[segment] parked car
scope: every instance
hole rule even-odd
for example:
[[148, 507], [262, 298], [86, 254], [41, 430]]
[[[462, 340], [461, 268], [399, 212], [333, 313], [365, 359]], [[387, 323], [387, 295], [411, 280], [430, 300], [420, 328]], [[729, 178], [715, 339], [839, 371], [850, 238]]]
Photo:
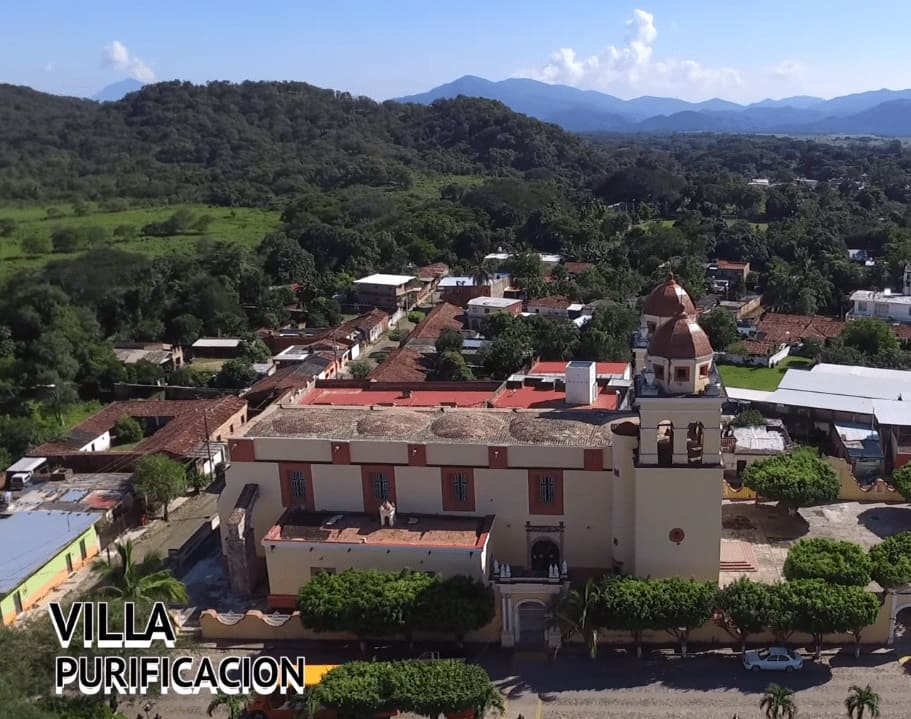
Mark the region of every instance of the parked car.
[[785, 671], [789, 672], [803, 668], [803, 659], [798, 653], [782, 647], [771, 647], [762, 649], [746, 651], [743, 656], [743, 663], [746, 669], [753, 671]]

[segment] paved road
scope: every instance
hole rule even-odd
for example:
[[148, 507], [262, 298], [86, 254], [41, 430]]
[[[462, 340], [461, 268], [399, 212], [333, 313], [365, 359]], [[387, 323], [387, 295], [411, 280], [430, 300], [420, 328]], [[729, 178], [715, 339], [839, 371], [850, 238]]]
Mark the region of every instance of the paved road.
[[[853, 684], [870, 685], [882, 696], [882, 719], [911, 716], [911, 678], [899, 667], [892, 653], [865, 656], [859, 659], [826, 656], [820, 664], [811, 663], [801, 672], [783, 675], [746, 673], [735, 655], [707, 654], [684, 660], [667, 656], [654, 660], [638, 660], [624, 656], [602, 657], [593, 662], [585, 658], [565, 656], [555, 663], [513, 660], [505, 655], [490, 655], [482, 661], [508, 700], [505, 719], [514, 719], [520, 713], [527, 719], [730, 719], [736, 713], [742, 719], [761, 716], [758, 704], [767, 685], [775, 681], [795, 689], [800, 719], [830, 719], [844, 715], [843, 702]], [[179, 719], [202, 714], [208, 703], [208, 697], [161, 697], [154, 702], [163, 719]], [[249, 650], [210, 650], [213, 659], [225, 653], [249, 654]], [[284, 653], [298, 654], [297, 649], [286, 649]]]

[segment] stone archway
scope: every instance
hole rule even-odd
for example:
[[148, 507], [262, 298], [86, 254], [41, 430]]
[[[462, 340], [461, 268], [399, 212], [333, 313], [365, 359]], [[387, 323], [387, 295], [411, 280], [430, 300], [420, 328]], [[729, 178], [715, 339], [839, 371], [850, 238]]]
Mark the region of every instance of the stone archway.
[[515, 627], [516, 645], [530, 647], [545, 646], [547, 639], [547, 609], [545, 604], [539, 600], [530, 599], [522, 601], [516, 606]]
[[531, 569], [535, 572], [547, 572], [552, 565], [560, 566], [560, 550], [557, 544], [551, 540], [547, 539], [539, 539], [532, 544], [531, 551]]

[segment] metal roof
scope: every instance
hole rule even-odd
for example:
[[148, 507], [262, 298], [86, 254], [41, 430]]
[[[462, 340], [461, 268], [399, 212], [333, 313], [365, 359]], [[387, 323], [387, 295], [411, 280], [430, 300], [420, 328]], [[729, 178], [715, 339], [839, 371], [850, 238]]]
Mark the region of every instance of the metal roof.
[[763, 401], [771, 403], [799, 407], [839, 411], [847, 413], [873, 415], [873, 399], [821, 392], [801, 391], [797, 389], [784, 389], [780, 387], [770, 394]]
[[880, 435], [876, 430], [868, 426], [850, 423], [836, 423], [834, 427], [848, 455], [853, 458], [874, 459], [882, 459], [883, 455], [880, 443]]
[[810, 371], [794, 369], [787, 370], [778, 389], [792, 390], [840, 395], [862, 398], [897, 400], [904, 391], [911, 400], [911, 372], [849, 366], [819, 365]]
[[736, 440], [736, 450], [767, 452], [784, 452], [786, 445], [785, 435], [779, 430], [772, 430], [764, 426], [755, 426], [753, 427], [739, 427], [733, 428], [733, 434]]
[[5, 470], [7, 472], [31, 472], [36, 470], [46, 463], [48, 459], [41, 457], [23, 457]]
[[768, 402], [772, 392], [766, 391], [761, 391], [735, 387], [726, 387], [727, 395], [730, 400], [756, 402]]
[[399, 275], [378, 273], [366, 277], [355, 280], [355, 284], [370, 284], [375, 285], [398, 286], [405, 284], [416, 278], [410, 275]]
[[192, 348], [231, 348], [238, 347], [242, 340], [238, 338], [201, 338], [193, 343]]
[[0, 545], [16, 549], [7, 553], [0, 561], [0, 595], [8, 594], [57, 555], [63, 548], [70, 544], [95, 523], [100, 518], [97, 513], [46, 511], [25, 511], [11, 514], [0, 515]]

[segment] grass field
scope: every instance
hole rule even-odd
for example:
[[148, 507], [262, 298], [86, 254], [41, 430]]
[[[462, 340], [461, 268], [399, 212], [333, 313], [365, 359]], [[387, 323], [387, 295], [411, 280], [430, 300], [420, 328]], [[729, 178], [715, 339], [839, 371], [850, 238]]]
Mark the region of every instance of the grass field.
[[774, 391], [778, 386], [787, 369], [799, 365], [811, 363], [810, 359], [799, 357], [787, 357], [774, 368], [760, 367], [745, 367], [719, 364], [717, 368], [726, 386], [763, 391]]
[[[0, 237], [0, 277], [8, 276], [22, 270], [41, 266], [53, 259], [65, 259], [79, 256], [80, 252], [27, 255], [22, 248], [23, 238], [35, 235], [49, 238], [54, 229], [60, 227], [101, 227], [107, 232], [109, 246], [152, 256], [193, 253], [198, 241], [204, 237], [237, 243], [249, 247], [257, 245], [266, 233], [277, 227], [280, 213], [274, 210], [214, 207], [200, 204], [183, 204], [129, 209], [111, 212], [95, 208], [80, 216], [76, 215], [71, 204], [49, 204], [45, 205], [0, 206], [0, 219], [11, 219], [17, 224], [11, 237]], [[189, 209], [197, 218], [207, 214], [212, 220], [205, 232], [189, 232], [163, 237], [144, 237], [137, 234], [147, 223], [164, 221], [181, 208]], [[125, 225], [135, 228], [137, 237], [124, 240], [110, 237], [113, 229]], [[48, 217], [49, 208], [54, 216]]]

